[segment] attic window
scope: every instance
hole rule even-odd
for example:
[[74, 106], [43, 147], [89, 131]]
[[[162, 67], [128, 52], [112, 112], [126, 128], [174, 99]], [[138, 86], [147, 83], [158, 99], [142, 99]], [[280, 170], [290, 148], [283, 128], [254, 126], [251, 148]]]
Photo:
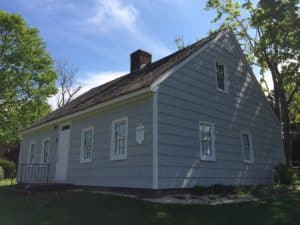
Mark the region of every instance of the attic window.
[[216, 75], [217, 85], [217, 89], [223, 91], [223, 92], [227, 92], [227, 83], [225, 71], [225, 67], [224, 64], [217, 62], [216, 63]]

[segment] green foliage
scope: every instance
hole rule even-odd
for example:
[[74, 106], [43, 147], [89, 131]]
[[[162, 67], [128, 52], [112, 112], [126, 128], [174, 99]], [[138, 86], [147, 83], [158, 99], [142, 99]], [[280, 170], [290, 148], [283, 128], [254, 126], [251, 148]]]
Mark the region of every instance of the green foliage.
[[0, 165], [0, 180], [3, 180], [4, 178], [4, 171], [2, 167]]
[[2, 145], [12, 143], [19, 139], [19, 133], [21, 129], [27, 126], [36, 120], [46, 115], [50, 111], [50, 107], [47, 103], [47, 98], [56, 93], [57, 89], [55, 84], [56, 74], [53, 69], [53, 62], [50, 56], [46, 51], [45, 43], [41, 40], [38, 30], [28, 26], [21, 16], [0, 10], [0, 142]]
[[215, 184], [208, 187], [200, 186], [196, 185], [194, 188], [194, 192], [197, 194], [201, 195], [210, 194], [218, 194], [223, 195], [230, 194], [234, 194], [238, 192], [238, 188], [237, 186], [227, 185], [219, 184]]
[[290, 168], [286, 165], [282, 163], [281, 163], [274, 167], [275, 174], [274, 175], [274, 182], [278, 184], [289, 185], [291, 185], [293, 180], [293, 174]]
[[0, 167], [2, 167], [4, 171], [5, 178], [11, 178], [15, 176], [16, 168], [15, 163], [12, 161], [11, 161], [4, 159], [0, 159]]
[[[267, 70], [271, 72], [274, 86], [274, 93], [272, 101], [275, 112], [282, 122], [285, 153], [287, 164], [290, 165], [291, 159], [291, 142], [290, 121], [300, 121], [300, 98], [300, 39], [300, 19], [299, 0], [279, 1], [281, 0], [259, 0], [255, 6], [250, 0], [239, 1], [235, 0], [228, 0], [224, 1], [218, 0], [208, 0], [206, 4], [206, 10], [214, 9], [217, 14], [212, 23], [221, 22], [223, 27], [229, 28], [234, 32], [250, 63], [254, 66], [259, 66], [261, 75], [265, 74]], [[264, 81], [263, 75], [261, 80]]]
[[175, 43], [177, 47], [178, 50], [180, 50], [184, 48], [185, 48], [184, 38], [179, 36], [180, 37], [175, 38]]

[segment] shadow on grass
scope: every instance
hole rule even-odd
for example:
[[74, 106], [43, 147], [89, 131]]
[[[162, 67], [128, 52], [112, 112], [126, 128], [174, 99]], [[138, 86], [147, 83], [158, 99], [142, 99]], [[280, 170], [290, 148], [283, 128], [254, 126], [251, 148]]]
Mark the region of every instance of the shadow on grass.
[[185, 205], [165, 205], [152, 203], [121, 197], [106, 196], [98, 194], [83, 192], [54, 191], [50, 192], [37, 193], [31, 196], [15, 196], [7, 193], [9, 189], [1, 187], [0, 190], [0, 215], [1, 225], [12, 224], [35, 224], [62, 225], [93, 224], [110, 225], [161, 224], [184, 225], [182, 224], [193, 225], [241, 225], [239, 224], [248, 225], [262, 224], [271, 225], [300, 224], [300, 193], [296, 194], [284, 200], [233, 204], [217, 206]]

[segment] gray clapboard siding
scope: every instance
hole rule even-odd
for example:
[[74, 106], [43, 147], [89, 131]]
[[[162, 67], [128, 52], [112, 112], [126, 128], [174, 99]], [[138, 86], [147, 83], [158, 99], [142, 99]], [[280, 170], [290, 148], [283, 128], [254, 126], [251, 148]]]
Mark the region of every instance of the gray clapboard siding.
[[[179, 69], [160, 85], [158, 91], [158, 164], [159, 188], [174, 188], [191, 187], [195, 185], [208, 185], [217, 183], [232, 184], [255, 184], [272, 182], [272, 167], [283, 159], [282, 145], [279, 122], [275, 119], [264, 98], [259, 91], [256, 82], [250, 73], [246, 63], [242, 59], [240, 51], [236, 46], [229, 51], [223, 47], [224, 41], [234, 42], [231, 36], [224, 36], [217, 42]], [[214, 123], [216, 136], [216, 162], [200, 161], [199, 139], [199, 120]], [[215, 60], [224, 63], [230, 84], [228, 94], [216, 90]], [[249, 130], [251, 134], [255, 160], [253, 164], [244, 163], [242, 153], [241, 130]]]
[[48, 127], [48, 128], [41, 130], [38, 131], [29, 135], [23, 136], [22, 139], [20, 148], [19, 159], [19, 165], [17, 175], [17, 180], [19, 181], [21, 177], [21, 168], [23, 163], [28, 163], [29, 159], [29, 150], [31, 142], [35, 143], [36, 152], [34, 162], [37, 163], [41, 163], [41, 156], [43, 141], [46, 138], [50, 138], [50, 145], [49, 166], [49, 181], [53, 181], [55, 176], [55, 165], [56, 161], [57, 145], [56, 139], [58, 134], [58, 130], [53, 128], [54, 127]]
[[[148, 96], [137, 101], [115, 107], [86, 117], [79, 120], [73, 120], [72, 123], [70, 147], [70, 159], [67, 178], [67, 182], [78, 185], [104, 186], [119, 187], [152, 188], [152, 128], [153, 124], [152, 119], [152, 96]], [[112, 121], [124, 117], [128, 117], [128, 133], [127, 156], [127, 160], [110, 160]], [[90, 126], [94, 126], [94, 153], [92, 163], [80, 163], [80, 146], [82, 129]], [[145, 130], [145, 141], [141, 144], [136, 143], [136, 127], [139, 123], [143, 123]]]
[[[152, 128], [153, 124], [152, 119], [152, 95], [146, 95], [131, 101], [108, 107], [100, 111], [93, 112], [77, 118], [71, 121], [71, 126], [69, 158], [66, 183], [70, 183], [78, 185], [100, 186], [123, 187], [152, 188], [152, 173], [153, 169], [152, 164]], [[55, 172], [57, 148], [56, 138], [59, 136], [59, 128], [54, 129], [55, 124], [42, 130], [38, 130], [34, 133], [27, 135], [22, 138], [19, 164], [28, 162], [29, 146], [31, 142], [35, 142], [37, 151], [35, 162], [40, 162], [40, 154], [42, 147], [42, 142], [44, 138], [51, 137], [50, 150], [50, 171], [49, 182], [55, 182]], [[114, 161], [110, 160], [112, 121], [122, 117], [128, 117], [128, 133], [127, 160]], [[90, 126], [94, 126], [94, 153], [92, 163], [80, 163], [80, 158], [81, 136], [82, 129]], [[136, 143], [136, 127], [138, 123], [143, 123], [145, 130], [145, 138], [142, 144]], [[55, 126], [59, 127], [60, 123]]]

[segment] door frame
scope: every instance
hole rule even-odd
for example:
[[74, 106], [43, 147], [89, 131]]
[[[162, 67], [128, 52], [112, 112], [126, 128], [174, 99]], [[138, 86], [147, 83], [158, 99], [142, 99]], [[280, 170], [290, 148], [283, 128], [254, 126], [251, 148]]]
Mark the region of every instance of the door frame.
[[[58, 183], [64, 183], [66, 181], [68, 170], [69, 157], [70, 143], [72, 124], [70, 121], [69, 122], [65, 122], [60, 124], [59, 127], [58, 137], [57, 148], [56, 156], [55, 173], [55, 182]], [[62, 130], [62, 127], [68, 125], [70, 126], [69, 133], [70, 131], [69, 136], [69, 144], [68, 148], [67, 152], [68, 150], [68, 155], [66, 163], [66, 174], [64, 179], [62, 180], [58, 180], [57, 177], [57, 164], [58, 162], [59, 148], [60, 134]]]

